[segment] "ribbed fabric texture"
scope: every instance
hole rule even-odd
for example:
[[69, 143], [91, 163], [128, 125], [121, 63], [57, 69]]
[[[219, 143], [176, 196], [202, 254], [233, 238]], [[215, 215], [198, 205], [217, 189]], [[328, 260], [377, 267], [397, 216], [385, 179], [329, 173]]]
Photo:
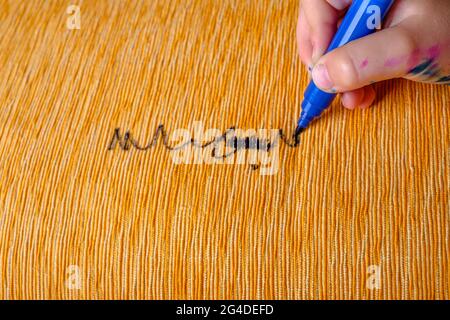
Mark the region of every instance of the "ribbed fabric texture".
[[[169, 133], [202, 120], [206, 128], [283, 128], [289, 135], [294, 130], [308, 76], [297, 56], [295, 35], [298, 1], [257, 0], [253, 1], [227, 0], [76, 1], [0, 0], [0, 298], [5, 299], [331, 299], [449, 299], [449, 239], [450, 87], [425, 85], [399, 80], [376, 85], [379, 96], [376, 105], [367, 111], [348, 112], [337, 103], [303, 135], [297, 150], [280, 145], [280, 170], [273, 176], [263, 176], [246, 165], [175, 165], [161, 141], [148, 152], [107, 150], [115, 129], [129, 130], [137, 141], [147, 142], [161, 123]], [[68, 30], [66, 9], [71, 3], [81, 6], [81, 30]], [[375, 288], [370, 286], [374, 269], [378, 275]]]

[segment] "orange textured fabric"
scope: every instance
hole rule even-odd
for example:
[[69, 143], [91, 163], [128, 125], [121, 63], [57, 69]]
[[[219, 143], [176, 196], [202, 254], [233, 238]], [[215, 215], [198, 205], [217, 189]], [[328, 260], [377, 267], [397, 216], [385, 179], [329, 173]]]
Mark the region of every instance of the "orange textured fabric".
[[[160, 142], [148, 152], [107, 150], [115, 129], [129, 130], [137, 141], [148, 141], [161, 123], [169, 133], [202, 120], [206, 128], [259, 128], [293, 130], [308, 77], [297, 56], [295, 33], [298, 1], [265, 0], [251, 1], [227, 0], [76, 1], [0, 0], [0, 298], [5, 299], [117, 299], [121, 298], [172, 299], [398, 299], [413, 298], [449, 299], [449, 232], [450, 91], [448, 86], [431, 86], [399, 80], [376, 85], [380, 98], [371, 110], [350, 112], [337, 104], [301, 136], [299, 149], [280, 144], [280, 167], [277, 175], [263, 176], [246, 165], [175, 165]], [[71, 3], [80, 6], [80, 30], [68, 28], [67, 19], [75, 13], [67, 8]]]

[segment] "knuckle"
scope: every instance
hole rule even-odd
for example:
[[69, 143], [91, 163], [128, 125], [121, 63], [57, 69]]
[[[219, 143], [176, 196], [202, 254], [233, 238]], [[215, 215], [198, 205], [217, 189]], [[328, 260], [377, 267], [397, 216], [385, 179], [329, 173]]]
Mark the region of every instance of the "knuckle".
[[337, 54], [337, 56], [332, 58], [332, 61], [334, 61], [335, 67], [335, 77], [336, 77], [335, 81], [337, 85], [343, 88], [352, 88], [356, 86], [359, 82], [360, 78], [354, 60], [350, 54], [344, 50]]
[[402, 48], [401, 51], [406, 52], [413, 52], [418, 48], [416, 43], [414, 39], [411, 35], [410, 33], [403, 29], [399, 28], [397, 31], [398, 33], [398, 41], [397, 45], [398, 45]]

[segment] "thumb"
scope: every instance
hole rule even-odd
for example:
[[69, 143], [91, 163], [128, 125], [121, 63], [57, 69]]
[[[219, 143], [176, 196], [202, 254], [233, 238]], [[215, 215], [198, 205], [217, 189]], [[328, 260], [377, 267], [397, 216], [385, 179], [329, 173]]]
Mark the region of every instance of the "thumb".
[[327, 54], [320, 59], [312, 71], [312, 77], [316, 85], [325, 91], [332, 92], [344, 92], [361, 88], [375, 82], [386, 80], [406, 75], [408, 68], [407, 57], [417, 50], [413, 39], [406, 30], [399, 26], [390, 28], [380, 31], [368, 36], [352, 42]]

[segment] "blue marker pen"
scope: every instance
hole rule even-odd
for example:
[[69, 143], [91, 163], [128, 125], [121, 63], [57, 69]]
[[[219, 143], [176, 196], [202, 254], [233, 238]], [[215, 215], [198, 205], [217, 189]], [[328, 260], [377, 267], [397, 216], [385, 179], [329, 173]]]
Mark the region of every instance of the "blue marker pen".
[[[354, 0], [343, 20], [341, 25], [338, 30], [327, 51], [329, 52], [350, 42], [373, 33], [378, 28], [394, 2], [394, 0]], [[304, 99], [302, 103], [302, 113], [294, 137], [298, 137], [301, 132], [317, 117], [321, 115], [324, 110], [329, 107], [337, 94], [328, 93], [320, 90], [312, 81], [307, 88], [304, 95]]]

